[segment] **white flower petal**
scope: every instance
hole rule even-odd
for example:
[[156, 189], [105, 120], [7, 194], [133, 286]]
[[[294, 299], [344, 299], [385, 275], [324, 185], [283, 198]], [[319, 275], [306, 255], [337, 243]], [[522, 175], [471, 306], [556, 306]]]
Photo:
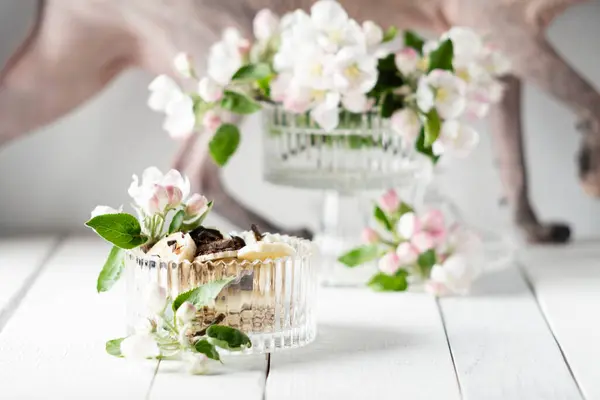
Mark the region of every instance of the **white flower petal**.
[[420, 133], [422, 125], [418, 115], [414, 110], [407, 108], [395, 112], [392, 116], [390, 120], [391, 127], [394, 132], [399, 135], [410, 145], [414, 144]]
[[258, 40], [263, 41], [268, 40], [272, 37], [278, 32], [279, 26], [279, 17], [270, 10], [268, 9], [263, 9], [256, 14], [253, 23], [253, 27], [254, 35]]
[[166, 75], [160, 75], [153, 80], [149, 85], [149, 89], [151, 92], [148, 102], [148, 106], [155, 111], [165, 111], [170, 102], [171, 102], [175, 99], [180, 97], [182, 93], [181, 90], [175, 81]]
[[171, 102], [168, 106], [166, 111], [167, 115], [163, 127], [170, 135], [172, 137], [178, 139], [188, 137], [194, 130], [196, 120], [193, 108], [193, 100], [188, 96], [183, 96], [176, 101]]
[[339, 108], [340, 96], [336, 93], [328, 93], [325, 98], [325, 100], [316, 106], [311, 112], [311, 116], [319, 125], [322, 128], [328, 133], [337, 127], [339, 123]]
[[156, 342], [151, 334], [135, 334], [125, 339], [121, 342], [120, 349], [124, 357], [132, 359], [141, 359], [154, 358], [160, 356], [160, 350]]
[[177, 55], [174, 60], [174, 66], [176, 71], [183, 76], [187, 78], [191, 78], [193, 74], [193, 70], [192, 61], [191, 57], [186, 53], [181, 52]]
[[417, 104], [420, 110], [425, 113], [429, 112], [433, 108], [434, 104], [434, 93], [428, 82], [426, 77], [422, 77], [418, 83], [417, 90], [416, 94]]
[[361, 113], [366, 111], [372, 107], [372, 103], [368, 97], [364, 94], [359, 92], [352, 92], [345, 94], [342, 98], [342, 104], [344, 108], [351, 112], [356, 113]]

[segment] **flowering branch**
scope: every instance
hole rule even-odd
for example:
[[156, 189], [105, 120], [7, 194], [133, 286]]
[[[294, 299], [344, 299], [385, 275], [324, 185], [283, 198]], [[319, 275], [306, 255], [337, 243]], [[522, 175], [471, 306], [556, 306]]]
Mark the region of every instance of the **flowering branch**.
[[378, 291], [405, 291], [411, 282], [418, 281], [425, 282], [427, 290], [437, 295], [456, 294], [467, 294], [471, 284], [479, 274], [479, 268], [482, 262], [481, 244], [478, 238], [466, 229], [454, 226], [447, 230], [443, 214], [438, 210], [431, 210], [421, 216], [417, 215], [411, 206], [401, 201], [394, 190], [390, 190], [382, 196], [374, 207], [373, 216], [379, 227], [379, 231], [372, 228], [365, 228], [362, 235], [364, 245], [350, 250], [339, 257], [338, 261], [349, 267], [355, 267], [378, 260], [379, 272], [373, 276], [368, 285]]
[[255, 113], [261, 109], [260, 101], [279, 104], [288, 112], [307, 115], [327, 133], [337, 128], [345, 114], [364, 114], [377, 106], [381, 117], [390, 119], [392, 131], [436, 162], [441, 154], [460, 156], [468, 154], [478, 142], [477, 133], [460, 120], [464, 116], [483, 118], [491, 105], [502, 97], [502, 88], [498, 77], [507, 73], [509, 68], [507, 61], [475, 33], [465, 28], [455, 27], [436, 40], [426, 41], [410, 30], [401, 35], [394, 26], [386, 31], [370, 20], [361, 24], [350, 18], [340, 3], [333, 0], [318, 0], [308, 14], [298, 9], [280, 18], [267, 9], [260, 11], [254, 21], [254, 42], [250, 41], [233, 28], [226, 29], [220, 41], [212, 46], [208, 54], [207, 76], [199, 77], [189, 56], [181, 54], [175, 59], [175, 69], [198, 89], [187, 94], [170, 78], [164, 75], [157, 77], [150, 85], [151, 94], [148, 103], [151, 108], [166, 114], [164, 128], [174, 137], [185, 137], [200, 126], [214, 135], [209, 147], [211, 155], [219, 165], [224, 165], [236, 151], [241, 139], [238, 127], [225, 121], [227, 112], [242, 115]]

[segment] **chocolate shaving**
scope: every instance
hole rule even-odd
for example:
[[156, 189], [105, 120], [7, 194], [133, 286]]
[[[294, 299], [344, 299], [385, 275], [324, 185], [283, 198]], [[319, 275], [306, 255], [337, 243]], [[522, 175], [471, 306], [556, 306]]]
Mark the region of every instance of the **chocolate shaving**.
[[261, 241], [264, 237], [264, 234], [262, 234], [257, 226], [258, 225], [252, 224], [251, 227], [251, 229], [257, 241]]
[[201, 226], [190, 232], [191, 239], [193, 239], [197, 247], [202, 246], [200, 245], [213, 242], [224, 239], [222, 233], [215, 229], [211, 229]]
[[211, 242], [205, 243], [201, 243], [197, 248], [197, 255], [203, 255], [216, 253], [228, 251], [234, 251], [238, 250], [242, 248], [246, 245], [244, 240], [242, 238], [233, 236], [231, 239], [223, 239]]
[[169, 240], [171, 241], [167, 241], [167, 246], [171, 247], [172, 246], [176, 244], [178, 242], [175, 240]]

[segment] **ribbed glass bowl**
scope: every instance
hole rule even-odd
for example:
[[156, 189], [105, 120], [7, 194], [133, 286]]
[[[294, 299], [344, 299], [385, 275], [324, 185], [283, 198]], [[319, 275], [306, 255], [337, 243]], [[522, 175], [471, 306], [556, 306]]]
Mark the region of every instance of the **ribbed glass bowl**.
[[358, 114], [341, 111], [339, 126], [331, 132], [326, 132], [313, 121], [308, 114], [293, 114], [276, 105], [265, 104], [262, 111], [263, 137], [264, 176], [267, 181], [276, 184], [302, 188], [334, 190], [344, 192], [402, 186], [412, 181], [423, 166], [423, 160], [417, 154], [412, 143], [408, 144], [398, 135], [391, 132], [389, 120], [383, 118], [375, 111]]
[[203, 262], [165, 262], [154, 256], [149, 256], [139, 251], [129, 251], [126, 256], [127, 296], [127, 329], [130, 334], [145, 316], [144, 298], [150, 284], [159, 284], [173, 299], [180, 293], [206, 283], [234, 276], [234, 281], [221, 292], [213, 305], [199, 309], [195, 323], [201, 328], [215, 320], [221, 314], [225, 315], [222, 324], [237, 328], [248, 334], [253, 345], [242, 354], [261, 354], [289, 348], [301, 347], [313, 341], [316, 335], [316, 325], [315, 312], [317, 279], [315, 266], [311, 263], [312, 243], [306, 240], [283, 235], [269, 235], [275, 240], [290, 244], [296, 251], [295, 256], [259, 261], [228, 259]]

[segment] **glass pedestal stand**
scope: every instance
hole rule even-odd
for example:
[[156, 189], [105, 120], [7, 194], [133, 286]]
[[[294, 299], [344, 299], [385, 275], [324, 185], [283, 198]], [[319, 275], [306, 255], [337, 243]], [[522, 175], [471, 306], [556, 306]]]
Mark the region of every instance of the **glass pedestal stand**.
[[316, 262], [321, 282], [326, 285], [347, 286], [364, 285], [373, 274], [377, 264], [350, 269], [337, 261], [339, 256], [359, 243], [362, 231], [371, 219], [372, 201], [384, 190], [395, 187], [404, 201], [417, 205], [420, 191], [422, 192], [431, 174], [430, 162], [415, 152], [413, 146], [405, 143], [389, 129], [389, 121], [381, 118], [376, 112], [361, 114], [341, 113], [339, 126], [333, 132], [325, 132], [314, 123], [307, 114], [291, 114], [278, 107], [266, 105], [263, 110], [263, 163], [265, 180], [277, 185], [323, 191], [324, 195], [319, 228], [314, 237], [321, 257]]
[[518, 246], [512, 235], [512, 231], [506, 227], [502, 227], [498, 230], [494, 230], [480, 226], [467, 223], [460, 209], [457, 205], [445, 192], [442, 185], [440, 183], [440, 179], [443, 174], [443, 169], [436, 169], [430, 183], [425, 190], [423, 202], [425, 208], [433, 208], [440, 209], [443, 213], [449, 226], [456, 223], [467, 227], [476, 233], [481, 239], [483, 246], [485, 264], [484, 269], [493, 269], [514, 260]]

